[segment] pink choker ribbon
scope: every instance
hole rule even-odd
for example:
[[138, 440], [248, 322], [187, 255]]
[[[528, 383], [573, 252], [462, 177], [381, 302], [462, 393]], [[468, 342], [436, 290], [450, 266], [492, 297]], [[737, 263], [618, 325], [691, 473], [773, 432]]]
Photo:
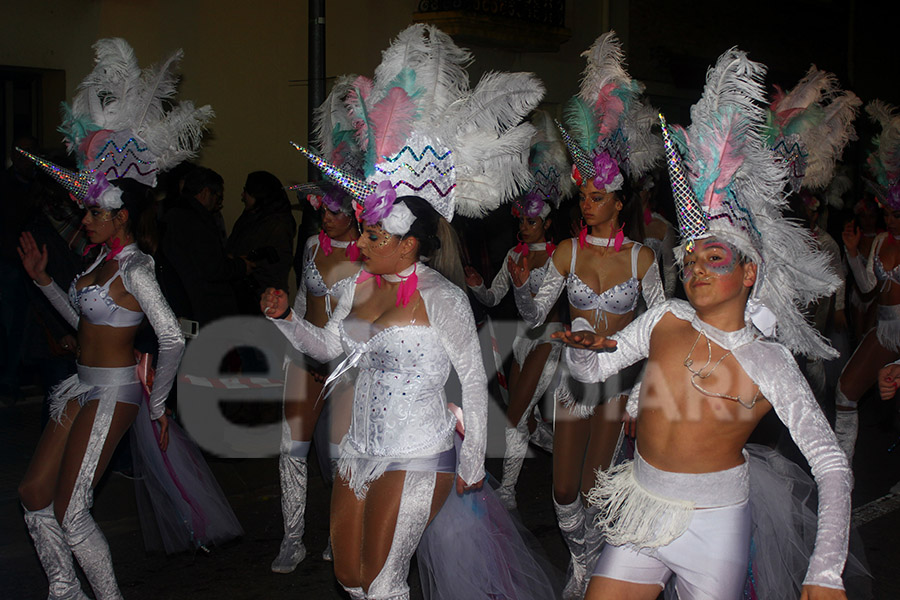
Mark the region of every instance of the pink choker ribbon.
[[345, 256], [354, 262], [358, 260], [361, 254], [356, 242], [356, 240], [352, 240], [345, 250]]
[[583, 249], [585, 247], [588, 234], [588, 227], [584, 222], [578, 236], [578, 241], [579, 249]]
[[[410, 274], [405, 276], [398, 274], [393, 276], [399, 278], [399, 285], [397, 291], [397, 297], [395, 305], [399, 307], [406, 307], [417, 290], [418, 279], [417, 274], [417, 263]], [[357, 277], [356, 281], [357, 285], [375, 277], [377, 287], [381, 287], [383, 279], [381, 275], [371, 273], [363, 269]]]
[[[119, 238], [114, 238], [111, 242], [111, 244], [107, 246], [109, 250], [108, 254], [105, 256], [104, 261], [109, 261], [116, 257], [126, 246], [122, 244]], [[83, 251], [83, 256], [87, 255], [92, 249], [101, 245], [102, 244], [87, 244]]]
[[320, 230], [318, 235], [318, 239], [319, 245], [323, 252], [325, 256], [329, 256], [333, 251], [332, 243], [331, 242], [331, 238], [326, 234], [324, 230]]

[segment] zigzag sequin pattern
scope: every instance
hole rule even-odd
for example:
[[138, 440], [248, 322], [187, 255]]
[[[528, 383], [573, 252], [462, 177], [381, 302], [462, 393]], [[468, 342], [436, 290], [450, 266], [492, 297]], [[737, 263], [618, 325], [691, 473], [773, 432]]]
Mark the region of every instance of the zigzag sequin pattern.
[[421, 155], [417, 156], [414, 150], [408, 145], [404, 146], [393, 158], [389, 157], [385, 157], [385, 160], [392, 163], [400, 159], [407, 150], [415, 162], [420, 162], [424, 157], [426, 152], [430, 151], [436, 160], [442, 161], [448, 157], [452, 152], [448, 149], [444, 154], [439, 156], [435, 149], [429, 144], [423, 148]]
[[429, 179], [424, 182], [420, 185], [416, 186], [409, 182], [404, 180], [401, 180], [394, 184], [394, 188], [398, 189], [402, 184], [414, 191], [418, 192], [430, 184], [440, 197], [444, 198], [457, 186], [454, 182], [446, 191], [442, 191], [434, 181]]
[[442, 169], [436, 162], [429, 162], [422, 167], [421, 170], [417, 170], [414, 165], [407, 163], [403, 163], [390, 170], [377, 165], [375, 167], [378, 172], [387, 175], [391, 175], [401, 169], [405, 168], [414, 174], [415, 176], [420, 177], [430, 168], [431, 168], [443, 177], [447, 176], [455, 168], [452, 164], [448, 168]]
[[[156, 171], [155, 167], [142, 171], [138, 164], [145, 165], [151, 165], [154, 161], [146, 161], [139, 158], [136, 153], [148, 151], [147, 147], [141, 148], [135, 138], [131, 137], [120, 149], [112, 140], [108, 140], [97, 154], [94, 160], [99, 160], [98, 164], [91, 172], [96, 172], [101, 171], [108, 176], [113, 173], [112, 179], [124, 177], [133, 168], [142, 176], [146, 176]], [[114, 164], [104, 170], [103, 166], [109, 159]], [[119, 170], [127, 161], [130, 164], [120, 174]], [[121, 160], [117, 160], [116, 155], [122, 155]], [[107, 150], [111, 145], [115, 152]], [[132, 144], [134, 148], [128, 148]]]

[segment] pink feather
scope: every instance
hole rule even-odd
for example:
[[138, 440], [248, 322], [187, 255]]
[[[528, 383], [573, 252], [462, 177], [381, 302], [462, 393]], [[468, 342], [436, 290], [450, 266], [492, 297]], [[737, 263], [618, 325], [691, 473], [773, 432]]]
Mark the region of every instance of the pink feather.
[[595, 106], [595, 112], [600, 117], [599, 128], [599, 138], [603, 139], [613, 133], [618, 126], [621, 116], [624, 111], [624, 105], [621, 99], [611, 93], [618, 88], [617, 82], [611, 82], [604, 86], [599, 93]]
[[387, 96], [378, 102], [371, 110], [369, 116], [369, 121], [373, 130], [376, 154], [376, 161], [383, 157], [392, 156], [402, 148], [412, 131], [413, 124], [417, 109], [416, 105], [405, 91], [399, 87], [394, 87], [388, 92]]

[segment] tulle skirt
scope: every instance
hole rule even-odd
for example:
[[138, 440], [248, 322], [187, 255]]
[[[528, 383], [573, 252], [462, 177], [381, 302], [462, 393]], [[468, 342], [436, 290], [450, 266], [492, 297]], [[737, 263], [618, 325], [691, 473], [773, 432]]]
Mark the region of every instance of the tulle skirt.
[[502, 505], [486, 479], [483, 489], [459, 496], [454, 489], [438, 514], [425, 530], [417, 551], [420, 578], [424, 595], [427, 600], [545, 600], [559, 597], [562, 586], [558, 575], [543, 557], [536, 540], [514, 516]]
[[243, 531], [220, 487], [197, 446], [170, 416], [168, 420], [169, 443], [165, 453], [158, 446], [158, 423], [151, 421], [146, 396], [131, 431], [137, 504], [145, 546], [149, 550], [163, 550], [168, 554], [205, 547], [211, 544], [220, 543], [243, 535]]

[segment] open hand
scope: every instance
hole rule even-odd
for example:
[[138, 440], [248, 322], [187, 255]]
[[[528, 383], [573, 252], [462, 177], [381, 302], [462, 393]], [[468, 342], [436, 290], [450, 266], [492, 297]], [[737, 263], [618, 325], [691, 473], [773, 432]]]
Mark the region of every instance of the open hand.
[[168, 426], [169, 428], [168, 419], [168, 415], [172, 413], [167, 409], [164, 414], [157, 419], [159, 427], [158, 443], [161, 451], [166, 452], [169, 440]]
[[467, 286], [472, 287], [478, 287], [483, 284], [483, 278], [473, 267], [467, 266], [465, 268], [465, 279]]
[[556, 332], [551, 335], [552, 339], [559, 340], [568, 345], [576, 348], [596, 350], [614, 349], [618, 345], [616, 341], [589, 331], [579, 331], [573, 332], [567, 327], [566, 331]]
[[[288, 294], [284, 291], [270, 287], [265, 290], [261, 296], [260, 307], [263, 314], [267, 317], [276, 318], [284, 314], [288, 311]], [[286, 318], [290, 321], [290, 313]]]
[[842, 235], [843, 242], [848, 252], [852, 256], [856, 256], [858, 252], [858, 248], [861, 237], [861, 232], [854, 222], [851, 221], [845, 225]]
[[48, 262], [48, 255], [46, 243], [39, 249], [32, 233], [25, 231], [20, 234], [19, 246], [17, 250], [25, 270], [29, 277], [40, 285], [47, 285], [51, 282], [51, 278], [46, 274], [46, 269]]
[[516, 287], [521, 287], [527, 283], [530, 275], [530, 271], [527, 257], [523, 257], [521, 266], [517, 265], [513, 259], [509, 256], [507, 266], [513, 282]]
[[894, 397], [900, 384], [900, 365], [894, 364], [890, 364], [879, 370], [878, 377], [878, 387], [880, 396], [882, 400], [888, 400]]

